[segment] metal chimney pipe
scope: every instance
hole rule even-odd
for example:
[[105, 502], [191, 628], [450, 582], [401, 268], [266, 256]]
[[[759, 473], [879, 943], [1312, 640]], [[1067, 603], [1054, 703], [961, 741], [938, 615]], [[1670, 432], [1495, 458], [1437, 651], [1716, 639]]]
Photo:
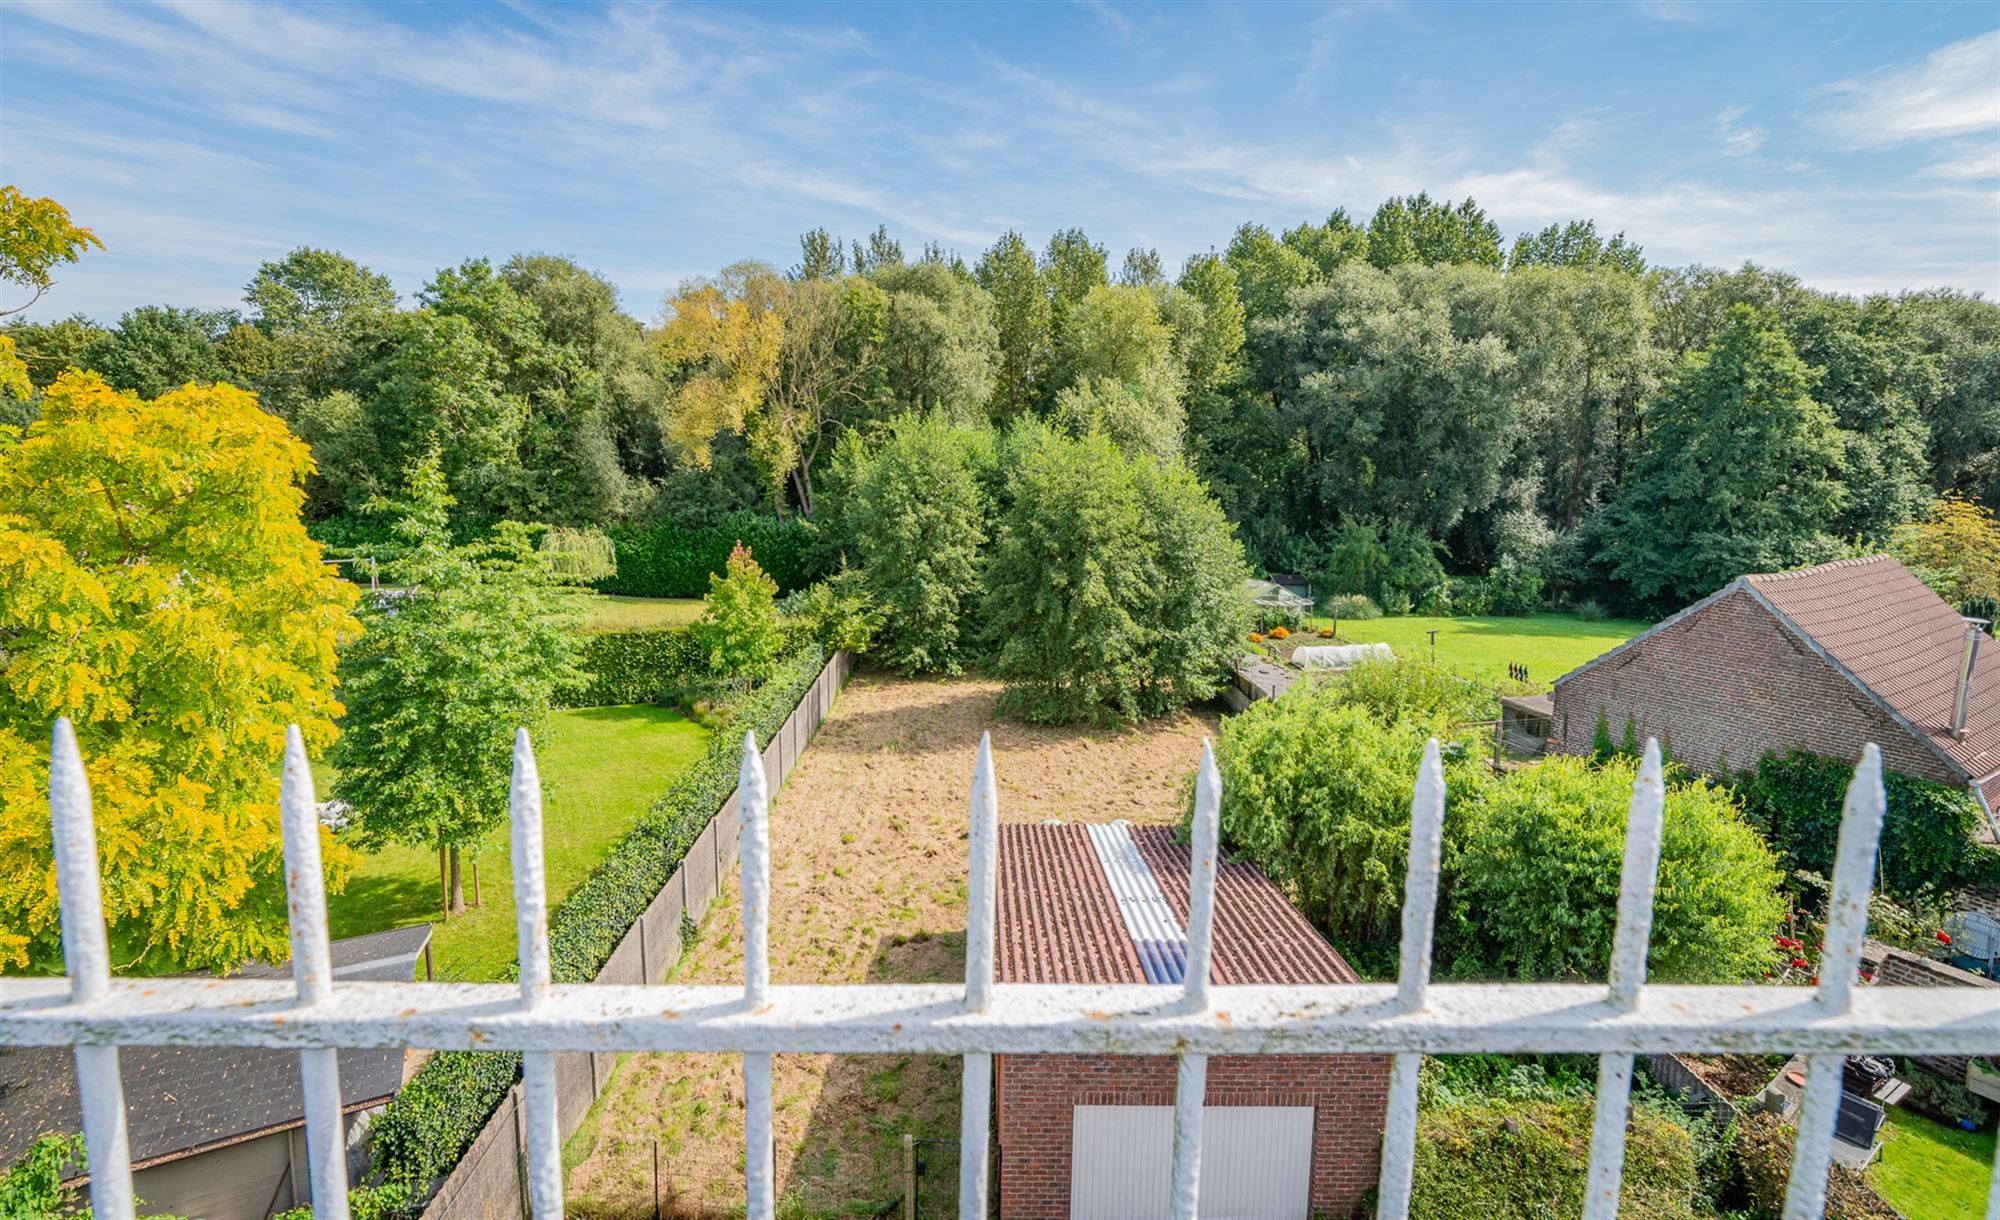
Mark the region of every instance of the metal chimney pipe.
[[1957, 683], [1950, 731], [1955, 739], [1963, 739], [1965, 732], [1971, 682], [1986, 620], [1965, 616], [1966, 629], [1963, 656]]

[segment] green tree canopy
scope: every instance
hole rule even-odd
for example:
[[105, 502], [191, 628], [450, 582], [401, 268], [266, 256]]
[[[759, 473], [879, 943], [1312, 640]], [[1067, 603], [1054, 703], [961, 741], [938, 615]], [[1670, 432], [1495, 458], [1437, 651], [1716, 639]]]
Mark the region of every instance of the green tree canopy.
[[[1489, 972], [1520, 980], [1601, 980], [1607, 976], [1618, 903], [1627, 814], [1638, 766], [1628, 757], [1600, 763], [1559, 755], [1489, 785], [1459, 815], [1465, 820], [1450, 882], [1452, 931], [1443, 939], [1456, 946], [1452, 968], [1459, 973]], [[1727, 790], [1697, 781], [1674, 784], [1668, 789], [1648, 962], [1648, 978], [1673, 983], [1732, 983], [1757, 980], [1772, 964], [1771, 938], [1786, 914], [1777, 859], [1746, 821]]]
[[1593, 532], [1611, 574], [1643, 605], [1667, 608], [1711, 593], [1742, 573], [1780, 570], [1828, 558], [1836, 550], [1830, 532], [1847, 494], [1840, 481], [1844, 446], [1830, 411], [1812, 398], [1810, 372], [1767, 312], [1737, 305], [1726, 328], [1711, 346], [1684, 359], [1649, 418], [1648, 448], [1632, 484], [1595, 520]]
[[452, 503], [441, 457], [433, 451], [414, 462], [400, 497], [374, 506], [393, 517], [394, 549], [383, 565], [384, 583], [393, 589], [364, 610], [366, 634], [341, 657], [348, 708], [330, 760], [337, 773], [336, 795], [353, 806], [361, 843], [372, 845], [390, 841], [434, 847], [440, 854], [441, 903], [448, 912], [463, 909], [460, 856], [477, 851], [506, 816], [513, 738], [518, 727], [540, 732], [557, 692], [579, 683], [579, 636], [523, 524], [502, 521], [487, 537], [454, 546], [450, 527]]

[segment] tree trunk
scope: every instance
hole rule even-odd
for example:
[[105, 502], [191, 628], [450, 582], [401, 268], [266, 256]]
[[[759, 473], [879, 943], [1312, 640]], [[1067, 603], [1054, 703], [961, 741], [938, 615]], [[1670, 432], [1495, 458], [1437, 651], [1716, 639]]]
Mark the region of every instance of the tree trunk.
[[807, 517], [812, 516], [812, 493], [809, 469], [802, 458], [801, 464], [795, 468], [790, 476], [794, 493], [801, 515]]
[[459, 847], [454, 846], [449, 849], [450, 909], [452, 913], [462, 913], [465, 908]]
[[471, 862], [473, 896], [472, 907], [479, 908], [483, 906], [480, 887], [480, 875], [477, 861], [475, 857]]
[[450, 910], [450, 892], [447, 848], [441, 840], [438, 847], [438, 856], [440, 872], [440, 903], [444, 918], [448, 921]]

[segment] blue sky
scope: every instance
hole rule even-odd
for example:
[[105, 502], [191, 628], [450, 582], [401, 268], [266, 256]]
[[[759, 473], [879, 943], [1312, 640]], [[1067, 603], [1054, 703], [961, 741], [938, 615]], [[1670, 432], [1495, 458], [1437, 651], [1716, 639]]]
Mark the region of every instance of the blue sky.
[[1508, 234], [1579, 216], [1630, 234], [1656, 263], [1770, 263], [1845, 292], [1948, 285], [2000, 296], [2000, 5], [1722, 5], [1664, 2], [1625, 5], [861, 6], [10, 4], [0, 8], [0, 174], [31, 194], [56, 196], [109, 247], [65, 272], [30, 317], [82, 312], [108, 320], [138, 303], [232, 306], [258, 263], [303, 243], [336, 248], [386, 273], [409, 296], [442, 264], [533, 249], [569, 255], [613, 279], [629, 311], [648, 319], [677, 280], [749, 256], [789, 265], [799, 232], [818, 224], [854, 236], [886, 223], [911, 251], [932, 240], [972, 256], [1010, 227], [1040, 246], [1054, 228], [1077, 224], [1113, 251], [1152, 245], [1170, 262], [1222, 244], [1245, 220], [1283, 227], [1416, 190], [1479, 200]]

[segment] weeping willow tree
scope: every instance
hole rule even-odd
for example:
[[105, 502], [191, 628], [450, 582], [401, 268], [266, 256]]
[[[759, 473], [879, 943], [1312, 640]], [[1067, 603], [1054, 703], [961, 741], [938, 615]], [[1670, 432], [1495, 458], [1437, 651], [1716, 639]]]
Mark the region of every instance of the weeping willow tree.
[[543, 534], [538, 547], [543, 566], [553, 580], [565, 584], [588, 584], [614, 576], [617, 570], [615, 549], [611, 540], [601, 531], [585, 528], [551, 527]]

